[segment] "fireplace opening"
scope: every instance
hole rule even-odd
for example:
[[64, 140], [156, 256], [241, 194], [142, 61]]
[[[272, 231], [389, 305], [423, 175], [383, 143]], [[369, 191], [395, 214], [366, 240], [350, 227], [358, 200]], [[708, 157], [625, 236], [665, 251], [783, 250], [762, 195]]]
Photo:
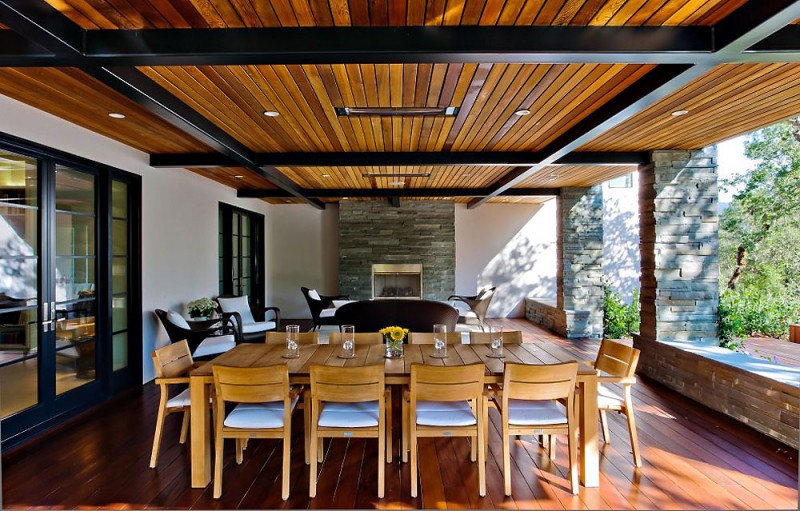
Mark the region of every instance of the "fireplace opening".
[[373, 264], [372, 269], [372, 299], [402, 298], [400, 299], [422, 299], [422, 264]]

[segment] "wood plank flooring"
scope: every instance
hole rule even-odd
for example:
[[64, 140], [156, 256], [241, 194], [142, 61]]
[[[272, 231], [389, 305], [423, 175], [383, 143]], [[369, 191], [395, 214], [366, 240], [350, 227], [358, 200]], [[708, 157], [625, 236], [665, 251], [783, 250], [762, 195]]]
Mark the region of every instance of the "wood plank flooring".
[[[798, 452], [642, 377], [633, 390], [644, 466], [637, 470], [633, 465], [623, 416], [610, 415], [611, 443], [601, 443], [601, 488], [583, 488], [576, 497], [568, 491], [566, 443], [560, 442], [554, 463], [533, 437], [524, 436], [512, 443], [512, 497], [504, 497], [499, 415], [491, 409], [486, 498], [478, 497], [477, 467], [469, 461], [469, 445], [465, 439], [420, 439], [420, 496], [412, 500], [409, 495], [409, 466], [398, 462], [399, 428], [395, 428], [395, 462], [387, 466], [385, 499], [377, 499], [377, 441], [352, 438], [326, 442], [316, 499], [308, 499], [308, 469], [303, 460], [302, 414], [294, 414], [292, 445], [291, 490], [289, 501], [280, 500], [281, 445], [275, 440], [250, 440], [242, 465], [235, 464], [233, 442], [226, 442], [222, 499], [212, 499], [211, 487], [196, 490], [190, 487], [188, 445], [178, 445], [180, 418], [173, 414], [167, 421], [158, 469], [148, 468], [158, 395], [153, 384], [77, 418], [50, 435], [3, 454], [3, 508], [213, 509], [293, 509], [360, 508], [495, 509], [785, 509], [798, 507]], [[578, 359], [593, 359], [599, 344], [595, 341], [562, 339], [523, 320], [492, 320], [495, 326], [523, 330], [525, 341], [537, 343], [545, 353], [568, 352]], [[399, 425], [399, 410], [395, 410], [395, 426]]]

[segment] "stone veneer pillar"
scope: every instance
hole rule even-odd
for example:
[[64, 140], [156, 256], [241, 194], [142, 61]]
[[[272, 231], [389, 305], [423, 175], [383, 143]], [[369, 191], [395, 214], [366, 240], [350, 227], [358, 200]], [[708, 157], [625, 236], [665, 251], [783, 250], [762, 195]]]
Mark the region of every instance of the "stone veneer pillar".
[[603, 330], [603, 291], [602, 287], [603, 265], [603, 206], [602, 185], [586, 188], [562, 187], [558, 201], [558, 218], [559, 222], [557, 252], [558, 263], [557, 286], [557, 309], [566, 313], [566, 329], [558, 332], [568, 337], [601, 337]]
[[639, 173], [641, 284], [640, 300], [642, 321], [638, 341], [690, 341], [698, 343], [716, 345], [718, 341], [717, 315], [719, 300], [718, 213], [718, 197], [716, 147], [692, 151], [654, 151], [651, 164], [640, 166]]

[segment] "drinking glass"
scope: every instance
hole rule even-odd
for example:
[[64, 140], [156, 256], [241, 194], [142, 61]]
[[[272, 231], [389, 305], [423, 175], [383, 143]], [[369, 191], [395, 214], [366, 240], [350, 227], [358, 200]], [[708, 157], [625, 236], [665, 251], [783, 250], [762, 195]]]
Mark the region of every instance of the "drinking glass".
[[436, 324], [433, 326], [434, 350], [433, 356], [439, 358], [447, 358], [447, 326], [443, 324]]
[[355, 338], [354, 325], [343, 325], [341, 338], [342, 338], [341, 352], [340, 357], [343, 358], [355, 358]]
[[491, 341], [490, 346], [490, 352], [489, 356], [496, 358], [504, 358], [503, 347], [502, 330], [493, 330], [490, 326], [486, 326]]
[[286, 325], [286, 352], [284, 356], [286, 358], [295, 358], [299, 357], [299, 325]]

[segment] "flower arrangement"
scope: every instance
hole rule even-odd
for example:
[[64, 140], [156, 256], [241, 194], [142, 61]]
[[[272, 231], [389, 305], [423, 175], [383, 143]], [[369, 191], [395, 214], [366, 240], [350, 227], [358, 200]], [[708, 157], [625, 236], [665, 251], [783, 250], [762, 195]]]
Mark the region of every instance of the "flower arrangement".
[[217, 303], [209, 298], [204, 297], [199, 299], [188, 302], [187, 307], [190, 317], [194, 318], [201, 317], [211, 317], [217, 308]]
[[403, 357], [403, 343], [409, 331], [408, 329], [397, 326], [389, 326], [378, 331], [383, 336], [386, 346], [386, 357]]

